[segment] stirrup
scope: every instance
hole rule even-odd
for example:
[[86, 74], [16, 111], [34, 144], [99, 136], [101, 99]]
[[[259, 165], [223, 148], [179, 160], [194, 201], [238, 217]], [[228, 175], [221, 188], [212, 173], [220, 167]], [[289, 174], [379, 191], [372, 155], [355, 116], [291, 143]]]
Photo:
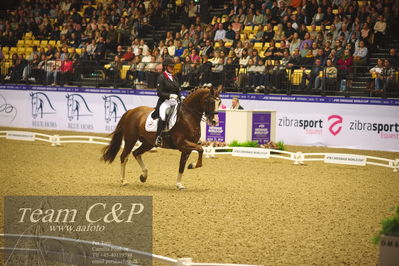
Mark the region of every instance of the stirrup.
[[157, 147], [161, 147], [162, 145], [162, 137], [160, 136], [158, 136], [155, 141], [155, 146]]

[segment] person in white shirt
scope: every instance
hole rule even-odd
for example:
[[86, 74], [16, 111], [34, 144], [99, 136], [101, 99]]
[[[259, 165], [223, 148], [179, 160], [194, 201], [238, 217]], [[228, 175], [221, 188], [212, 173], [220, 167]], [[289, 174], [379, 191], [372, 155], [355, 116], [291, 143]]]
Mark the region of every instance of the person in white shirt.
[[224, 24], [220, 23], [218, 24], [218, 28], [215, 33], [214, 40], [215, 41], [217, 41], [225, 39], [226, 33], [226, 32], [223, 27], [223, 25]]

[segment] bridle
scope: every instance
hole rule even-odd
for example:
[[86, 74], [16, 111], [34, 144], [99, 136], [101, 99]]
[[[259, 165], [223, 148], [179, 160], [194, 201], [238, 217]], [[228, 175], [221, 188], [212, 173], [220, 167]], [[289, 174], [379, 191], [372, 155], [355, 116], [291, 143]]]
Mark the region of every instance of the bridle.
[[[184, 103], [184, 101], [181, 102], [182, 106], [184, 106], [187, 111], [200, 117], [201, 117], [201, 121], [206, 122], [207, 119], [210, 120], [211, 116], [217, 115], [219, 113], [216, 111], [212, 110], [212, 103], [214, 103], [220, 98], [213, 95], [209, 94], [206, 98], [204, 104], [206, 108], [205, 109], [203, 112], [196, 110]], [[204, 113], [206, 118], [203, 117], [203, 115]]]

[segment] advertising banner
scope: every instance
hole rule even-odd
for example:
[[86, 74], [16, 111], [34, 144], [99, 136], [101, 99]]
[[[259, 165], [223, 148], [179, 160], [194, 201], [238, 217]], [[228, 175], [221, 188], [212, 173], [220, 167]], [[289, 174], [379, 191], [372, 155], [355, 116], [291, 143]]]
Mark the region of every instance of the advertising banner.
[[260, 144], [265, 144], [269, 142], [270, 141], [271, 123], [271, 114], [269, 113], [258, 113], [258, 112], [252, 114], [252, 141], [256, 141]]
[[213, 141], [224, 142], [225, 140], [225, 127], [226, 117], [226, 113], [222, 111], [220, 111], [218, 115], [219, 120], [219, 124], [215, 126], [206, 125], [206, 141]]

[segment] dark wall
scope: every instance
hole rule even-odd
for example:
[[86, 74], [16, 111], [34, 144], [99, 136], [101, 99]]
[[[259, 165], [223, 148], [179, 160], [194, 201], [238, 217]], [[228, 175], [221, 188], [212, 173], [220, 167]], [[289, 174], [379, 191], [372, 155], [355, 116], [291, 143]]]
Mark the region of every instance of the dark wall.
[[20, 2], [20, 0], [1, 0], [0, 9], [0, 10], [15, 9], [18, 5]]

